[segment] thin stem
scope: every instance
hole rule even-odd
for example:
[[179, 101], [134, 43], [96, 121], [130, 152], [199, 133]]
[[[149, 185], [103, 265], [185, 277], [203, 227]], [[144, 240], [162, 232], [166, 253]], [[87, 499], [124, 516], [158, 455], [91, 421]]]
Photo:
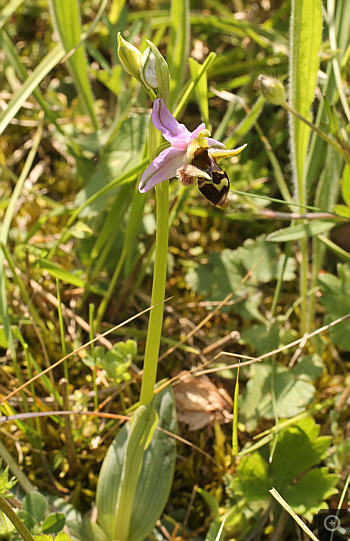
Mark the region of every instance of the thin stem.
[[275, 174], [275, 178], [279, 189], [285, 200], [289, 205], [292, 210], [293, 201], [286, 183], [280, 166], [276, 156], [266, 136], [264, 134], [257, 121], [254, 126], [261, 140], [265, 147], [266, 152], [269, 158]]
[[0, 497], [0, 509], [8, 518], [16, 528], [25, 541], [34, 541], [29, 531], [24, 524], [19, 518], [12, 508], [4, 498]]
[[297, 111], [286, 102], [285, 101], [282, 105], [285, 109], [295, 116], [300, 120], [306, 124], [324, 140], [330, 145], [336, 149], [342, 156], [346, 163], [350, 164], [350, 155], [345, 151], [343, 149], [335, 140], [330, 137], [316, 125], [310, 122]]
[[[96, 358], [94, 350], [95, 347], [93, 342], [91, 345], [91, 354], [94, 360], [93, 373], [93, 378], [94, 400], [94, 409], [98, 411], [98, 389], [96, 380], [97, 372], [97, 367]], [[93, 340], [94, 336], [94, 306], [91, 302], [89, 305], [89, 322], [90, 328], [89, 337], [90, 341]]]
[[175, 111], [173, 115], [176, 119], [180, 113], [185, 106], [186, 103], [188, 103], [190, 97], [194, 91], [199, 81], [203, 75], [209, 68], [212, 63], [216, 57], [215, 53], [211, 52], [208, 56], [205, 61], [202, 65], [198, 73], [196, 78], [190, 83], [186, 91], [182, 97], [179, 104], [177, 106]]
[[336, 215], [330, 211], [322, 212], [306, 213], [302, 214], [293, 212], [289, 213], [282, 212], [276, 211], [269, 209], [265, 209], [258, 207], [255, 216], [258, 216], [259, 218], [284, 220], [290, 221], [295, 220], [326, 220], [328, 221], [333, 220], [335, 223], [340, 222], [345, 222], [346, 219]]
[[140, 404], [145, 405], [152, 399], [156, 380], [157, 368], [164, 309], [163, 304], [165, 296], [165, 292], [167, 261], [168, 243], [169, 215], [169, 185], [168, 181], [164, 181], [156, 186], [157, 218], [157, 225], [154, 269], [151, 305], [158, 305], [151, 311], [149, 322], [144, 361], [144, 372], [141, 389]]
[[300, 251], [302, 260], [300, 267], [300, 294], [302, 298], [301, 309], [301, 332], [302, 336], [307, 330], [308, 310], [309, 309], [307, 296], [308, 288], [308, 255], [307, 242], [305, 238], [300, 239]]

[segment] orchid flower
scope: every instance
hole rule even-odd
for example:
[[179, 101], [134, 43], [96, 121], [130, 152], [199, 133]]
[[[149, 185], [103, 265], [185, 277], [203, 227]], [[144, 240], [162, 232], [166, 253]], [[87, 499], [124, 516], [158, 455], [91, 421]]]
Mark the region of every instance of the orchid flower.
[[151, 163], [143, 173], [139, 186], [139, 192], [145, 193], [158, 184], [168, 179], [176, 177], [186, 186], [190, 186], [197, 180], [199, 189], [206, 199], [216, 206], [227, 207], [226, 199], [230, 189], [230, 182], [228, 176], [217, 163], [218, 159], [234, 156], [242, 151], [247, 145], [231, 150], [227, 150], [224, 144], [210, 137], [210, 132], [205, 129], [205, 123], [200, 124], [192, 133], [187, 129], [184, 124], [178, 123], [168, 110], [162, 98], [155, 99], [152, 115], [152, 122], [171, 146], [162, 151]]

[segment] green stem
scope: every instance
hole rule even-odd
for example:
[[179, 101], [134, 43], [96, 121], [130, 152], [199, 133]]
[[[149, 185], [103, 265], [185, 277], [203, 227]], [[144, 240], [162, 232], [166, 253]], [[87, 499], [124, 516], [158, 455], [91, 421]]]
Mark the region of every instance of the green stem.
[[302, 298], [301, 309], [301, 328], [302, 336], [307, 330], [307, 320], [309, 304], [307, 296], [308, 286], [308, 255], [307, 242], [305, 238], [300, 240], [300, 247], [302, 262], [301, 260], [300, 273], [300, 294]]
[[141, 389], [140, 404], [145, 405], [152, 399], [156, 380], [161, 335], [163, 319], [163, 303], [165, 296], [165, 292], [167, 261], [168, 243], [169, 215], [169, 185], [168, 181], [164, 181], [156, 186], [157, 218], [157, 225], [154, 269], [151, 305], [157, 305], [151, 310], [147, 335], [144, 362], [144, 372]]
[[89, 323], [90, 327], [89, 338], [91, 342], [91, 354], [94, 360], [93, 373], [92, 377], [93, 377], [94, 400], [94, 409], [98, 412], [98, 388], [96, 380], [97, 372], [97, 367], [95, 351], [95, 346], [93, 342], [94, 336], [94, 306], [91, 302], [89, 305]]
[[257, 121], [254, 126], [261, 140], [265, 147], [266, 152], [269, 158], [274, 171], [276, 182], [281, 193], [287, 203], [288, 203], [291, 210], [293, 209], [293, 199], [290, 194], [287, 185], [285, 181], [284, 176], [276, 156], [266, 136], [264, 134]]
[[33, 538], [27, 528], [19, 518], [12, 508], [4, 498], [0, 497], [0, 509], [8, 518], [16, 528], [25, 541], [34, 541]]
[[285, 109], [291, 113], [311, 128], [315, 132], [325, 141], [339, 152], [345, 161], [346, 163], [350, 164], [350, 156], [335, 140], [330, 137], [316, 125], [310, 122], [297, 111], [286, 102], [285, 101], [282, 105]]

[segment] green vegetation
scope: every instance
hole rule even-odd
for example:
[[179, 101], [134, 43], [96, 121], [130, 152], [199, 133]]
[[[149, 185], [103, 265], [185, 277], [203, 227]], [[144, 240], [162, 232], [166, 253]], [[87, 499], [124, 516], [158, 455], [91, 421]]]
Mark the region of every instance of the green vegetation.
[[261, 539], [275, 541], [317, 538], [317, 511], [348, 507], [349, 461], [350, 242], [349, 0], [292, 0], [172, 1], [122, 0], [0, 0], [0, 418], [0, 537], [7, 540], [46, 541], [132, 541], [178, 539], [205, 541]]

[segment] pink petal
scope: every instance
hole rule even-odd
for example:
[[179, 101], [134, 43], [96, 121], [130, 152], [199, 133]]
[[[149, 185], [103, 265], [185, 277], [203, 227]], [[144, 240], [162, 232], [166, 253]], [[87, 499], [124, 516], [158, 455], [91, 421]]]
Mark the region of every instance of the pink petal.
[[191, 140], [192, 140], [196, 137], [197, 137], [200, 132], [205, 129], [205, 125], [206, 124], [202, 123], [191, 133]]
[[174, 147], [182, 150], [186, 150], [188, 144], [191, 136], [191, 134], [183, 124], [178, 123], [168, 110], [162, 98], [159, 98], [154, 101], [152, 116], [152, 121], [154, 125], [162, 134], [167, 141]]
[[214, 147], [226, 149], [226, 146], [222, 143], [214, 139], [205, 137], [206, 142], [207, 140], [208, 146], [209, 148]]
[[183, 165], [185, 153], [184, 151], [173, 147], [170, 147], [161, 152], [151, 163], [144, 172], [139, 183], [139, 190], [141, 193], [145, 193], [159, 183], [176, 176], [177, 169]]

